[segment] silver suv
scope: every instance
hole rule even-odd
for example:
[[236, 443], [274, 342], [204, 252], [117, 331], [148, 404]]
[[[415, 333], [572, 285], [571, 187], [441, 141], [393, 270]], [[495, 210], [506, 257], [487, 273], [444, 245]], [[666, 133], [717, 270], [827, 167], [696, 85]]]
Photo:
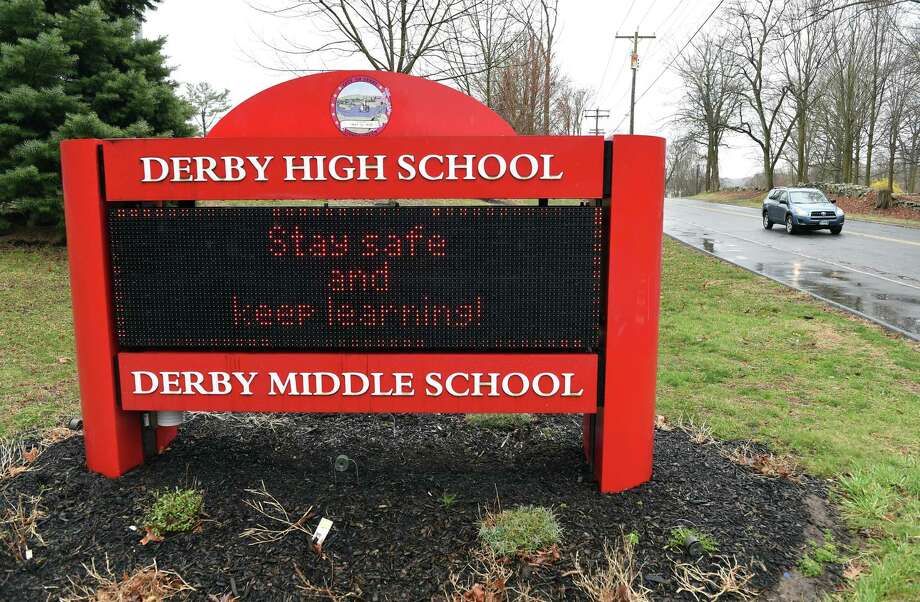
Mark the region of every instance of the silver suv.
[[845, 218], [844, 212], [825, 196], [820, 190], [812, 188], [773, 188], [763, 201], [762, 212], [763, 227], [769, 231], [776, 224], [784, 224], [787, 233], [794, 234], [801, 230], [811, 230], [828, 229], [834, 236], [842, 231]]

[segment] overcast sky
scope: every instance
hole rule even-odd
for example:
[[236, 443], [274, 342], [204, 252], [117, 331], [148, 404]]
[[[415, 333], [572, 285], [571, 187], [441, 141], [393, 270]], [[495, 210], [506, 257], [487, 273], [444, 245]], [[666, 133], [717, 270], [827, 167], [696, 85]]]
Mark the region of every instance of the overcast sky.
[[[640, 41], [637, 98], [661, 74], [671, 58], [685, 43], [716, 5], [719, 0], [561, 0], [558, 36], [558, 57], [562, 67], [577, 85], [598, 91], [592, 106], [610, 110], [611, 118], [601, 124], [607, 131], [627, 132], [630, 78], [629, 57], [632, 41], [612, 39], [615, 34], [629, 34], [638, 29], [642, 35], [655, 34], [658, 39]], [[277, 40], [279, 35], [304, 38], [311, 34], [309, 23], [286, 21], [261, 14], [250, 7], [245, 0], [163, 0], [157, 9], [149, 13], [143, 30], [146, 37], [165, 36], [169, 63], [176, 68], [173, 76], [180, 82], [207, 81], [217, 88], [229, 88], [234, 105], [263, 89], [297, 75], [272, 70], [268, 66], [278, 66], [278, 60], [261, 40]], [[667, 136], [671, 129], [668, 122], [681, 93], [680, 80], [667, 70], [637, 103], [636, 133]], [[759, 160], [756, 149], [740, 138], [729, 138], [721, 157], [721, 176], [731, 178], [748, 176], [758, 171]], [[310, 64], [310, 68], [368, 68], [360, 57]], [[708, 27], [719, 26], [714, 16]], [[585, 121], [585, 132], [594, 125]], [[272, 0], [262, 0], [264, 6]]]

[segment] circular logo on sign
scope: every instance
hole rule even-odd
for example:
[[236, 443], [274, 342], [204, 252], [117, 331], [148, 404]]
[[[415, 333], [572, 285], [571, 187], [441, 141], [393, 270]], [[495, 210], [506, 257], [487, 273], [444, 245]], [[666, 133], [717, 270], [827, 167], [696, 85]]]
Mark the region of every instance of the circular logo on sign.
[[343, 133], [353, 135], [371, 135], [379, 133], [388, 123], [391, 112], [391, 103], [389, 90], [377, 81], [371, 78], [359, 76], [347, 79], [338, 88], [332, 98], [331, 108], [332, 116], [337, 126]]

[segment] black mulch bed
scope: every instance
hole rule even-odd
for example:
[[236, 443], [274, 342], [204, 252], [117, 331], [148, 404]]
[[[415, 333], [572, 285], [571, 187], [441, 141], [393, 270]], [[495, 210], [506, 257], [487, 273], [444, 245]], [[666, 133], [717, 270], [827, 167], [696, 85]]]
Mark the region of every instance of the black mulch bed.
[[[585, 599], [574, 587], [570, 574], [576, 553], [583, 565], [600, 559], [604, 540], [617, 541], [621, 532], [638, 532], [637, 558], [654, 599], [691, 599], [678, 593], [670, 566], [681, 554], [664, 550], [672, 527], [688, 524], [715, 537], [722, 552], [754, 567], [754, 586], [761, 591], [774, 590], [786, 571], [793, 570], [809, 535], [828, 524], [815, 524], [814, 507], [825, 497], [820, 483], [807, 478], [800, 484], [758, 476], [725, 460], [716, 445], [695, 445], [682, 431], [656, 432], [654, 481], [621, 495], [599, 495], [582, 458], [580, 416], [543, 416], [532, 425], [512, 433], [486, 431], [466, 424], [461, 416], [277, 415], [269, 426], [199, 415], [186, 426], [169, 452], [117, 481], [86, 472], [80, 436], [55, 445], [41, 455], [32, 471], [17, 476], [0, 489], [0, 499], [41, 493], [47, 516], [38, 527], [47, 544], [36, 547], [34, 563], [23, 569], [0, 552], [0, 599], [21, 601], [57, 598], [71, 579], [85, 580], [84, 564], [105, 565], [106, 555], [116, 575], [152, 563], [178, 573], [195, 589], [192, 600], [234, 591], [243, 601], [301, 598], [295, 567], [316, 585], [330, 582], [338, 593], [359, 592], [364, 600], [440, 600], [451, 573], [463, 573], [477, 545], [478, 518], [499, 499], [503, 508], [527, 503], [556, 507], [565, 534], [559, 562], [536, 568], [516, 561], [512, 568], [543, 598], [553, 600]], [[245, 504], [245, 489], [258, 488], [261, 482], [293, 514], [315, 506], [311, 529], [322, 515], [335, 521], [324, 547], [325, 560], [310, 552], [305, 537], [294, 534], [277, 543], [252, 546], [239, 534], [264, 519]], [[142, 546], [139, 522], [155, 491], [195, 483], [204, 491], [207, 518], [199, 531]], [[357, 461], [358, 472], [334, 473], [331, 462], [341, 453]], [[440, 500], [445, 491], [458, 497], [448, 510]]]

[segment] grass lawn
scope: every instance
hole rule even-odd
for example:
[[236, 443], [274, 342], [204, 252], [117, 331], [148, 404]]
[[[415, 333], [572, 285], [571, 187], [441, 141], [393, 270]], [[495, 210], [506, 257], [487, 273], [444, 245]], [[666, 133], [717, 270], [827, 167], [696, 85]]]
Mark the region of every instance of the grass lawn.
[[31, 246], [0, 246], [0, 439], [18, 432], [59, 424], [64, 418], [78, 414], [78, 398], [75, 372], [68, 270], [65, 248], [41, 245]]
[[889, 336], [876, 327], [822, 307], [809, 297], [669, 241], [665, 242], [659, 371], [658, 412], [674, 417], [682, 415], [706, 421], [720, 439], [754, 439], [796, 456], [812, 474], [833, 479], [838, 504], [852, 526], [870, 535], [870, 546], [861, 552], [868, 567], [855, 586], [856, 600], [920, 600], [920, 346]]
[[[849, 551], [850, 556], [859, 555], [862, 574], [849, 595], [859, 600], [920, 600], [920, 346], [889, 336], [876, 327], [825, 308], [810, 298], [667, 240], [665, 244], [659, 373], [659, 412], [675, 419], [680, 415], [707, 422], [720, 438], [754, 439], [795, 455], [812, 473], [832, 480], [837, 502], [851, 525], [869, 536], [867, 549]], [[77, 412], [66, 257], [61, 247], [0, 247], [0, 438], [48, 425]]]
[[749, 207], [761, 207], [763, 198], [766, 193], [757, 191], [743, 191], [730, 191], [704, 192], [688, 197], [692, 199]]

